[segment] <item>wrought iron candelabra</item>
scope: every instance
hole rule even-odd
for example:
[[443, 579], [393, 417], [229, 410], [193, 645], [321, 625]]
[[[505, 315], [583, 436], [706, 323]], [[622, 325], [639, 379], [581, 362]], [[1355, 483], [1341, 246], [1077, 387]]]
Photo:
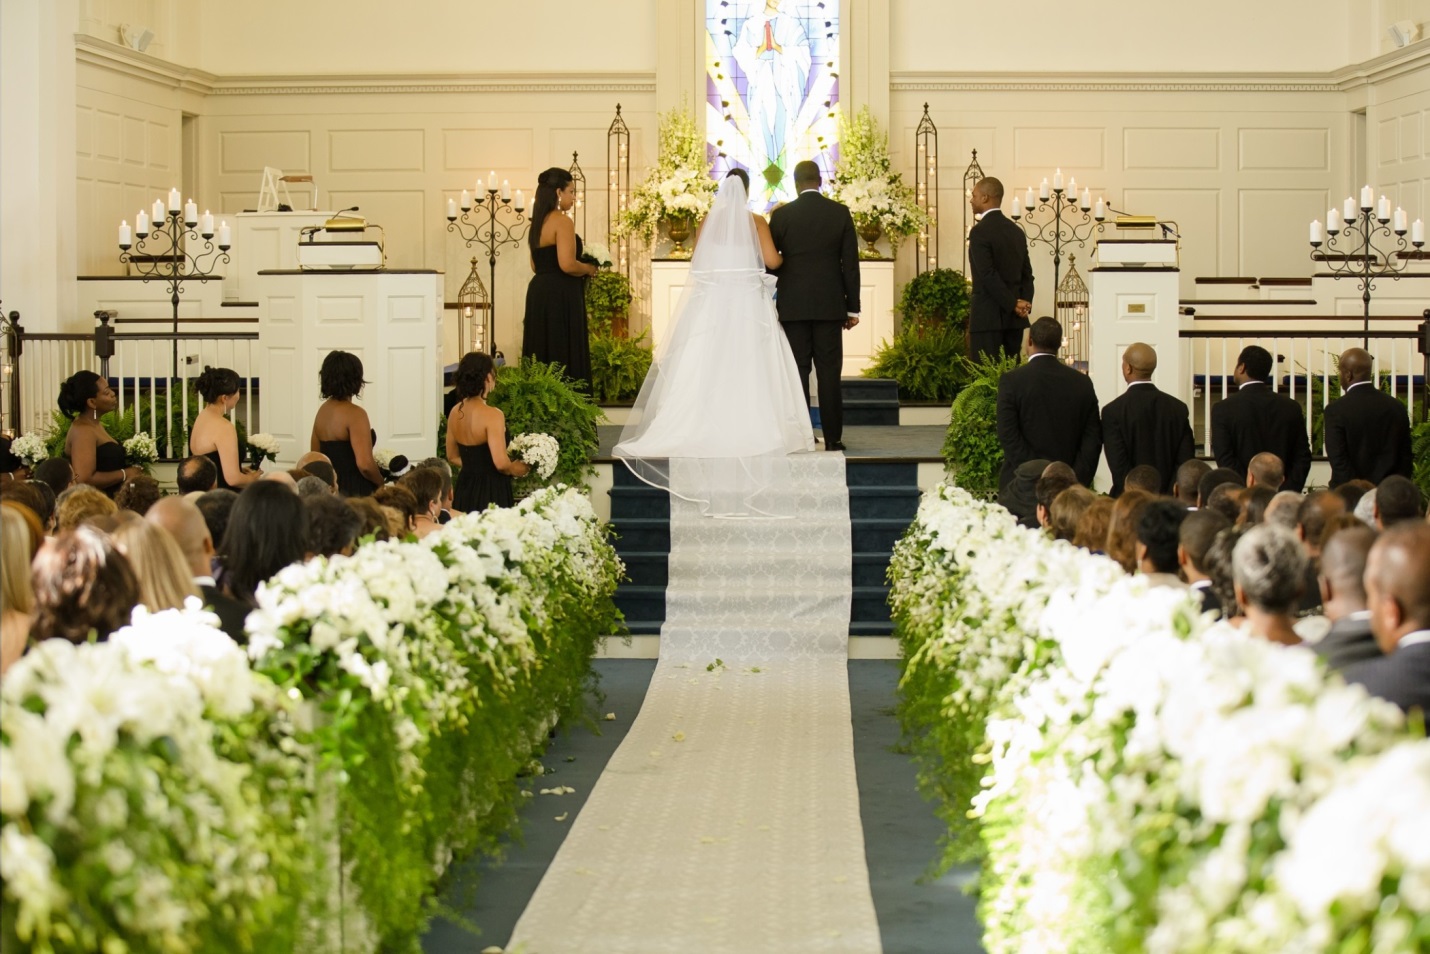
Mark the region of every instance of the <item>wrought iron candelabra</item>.
[[[121, 223], [119, 233], [120, 261], [141, 276], [145, 282], [156, 279], [166, 283], [171, 297], [173, 342], [171, 377], [179, 378], [178, 342], [180, 297], [186, 281], [195, 280], [205, 283], [211, 278], [223, 278], [214, 271], [221, 264], [230, 263], [231, 233], [227, 223], [220, 224], [215, 245], [214, 217], [206, 211], [201, 218], [192, 200], [180, 209], [175, 189], [166, 209], [161, 201], [155, 201], [153, 221], [142, 211], [137, 215], [132, 237], [127, 223]], [[198, 252], [190, 250], [199, 244]]]
[[1055, 175], [1051, 190], [1045, 177], [1035, 199], [1033, 187], [1028, 188], [1025, 202], [1015, 195], [1012, 204], [1011, 218], [1022, 227], [1030, 245], [1042, 243], [1050, 247], [1054, 264], [1053, 290], [1056, 296], [1061, 280], [1062, 249], [1073, 244], [1083, 249], [1093, 233], [1102, 229], [1106, 210], [1103, 200], [1099, 198], [1094, 209], [1089, 189], [1085, 189], [1079, 197], [1074, 178], [1065, 190], [1060, 169]]
[[495, 291], [495, 268], [504, 246], [519, 248], [531, 222], [525, 216], [525, 197], [521, 190], [516, 190], [514, 203], [509, 190], [496, 188], [494, 175], [491, 182], [483, 186], [480, 181], [475, 198], [462, 192], [460, 219], [449, 202], [447, 231], [456, 233], [469, 248], [475, 245], [486, 251], [489, 268], [490, 308], [488, 319], [487, 347], [495, 355], [496, 298]]
[[[1334, 279], [1353, 278], [1358, 280], [1363, 302], [1363, 331], [1369, 336], [1370, 306], [1376, 280], [1388, 277], [1397, 281], [1408, 265], [1407, 247], [1412, 245], [1417, 252], [1425, 245], [1424, 223], [1417, 219], [1410, 228], [1405, 211], [1397, 208], [1392, 215], [1388, 198], [1381, 196], [1378, 207], [1373, 200], [1373, 193], [1367, 185], [1362, 191], [1359, 206], [1352, 197], [1345, 200], [1343, 216], [1338, 209], [1329, 209], [1323, 232], [1319, 219], [1310, 223], [1311, 260], [1325, 264]], [[1406, 233], [1411, 232], [1411, 239], [1407, 242]]]

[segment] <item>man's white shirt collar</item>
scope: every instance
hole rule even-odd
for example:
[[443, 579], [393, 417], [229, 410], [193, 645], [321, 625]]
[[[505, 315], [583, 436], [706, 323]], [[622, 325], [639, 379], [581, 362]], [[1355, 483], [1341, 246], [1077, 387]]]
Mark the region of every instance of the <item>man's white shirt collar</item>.
[[1150, 380], [1136, 380], [1134, 381], [1126, 382], [1129, 389], [1134, 386], [1141, 385], [1151, 385], [1155, 383]]
[[1374, 383], [1368, 380], [1366, 381], [1357, 382], [1351, 385], [1346, 389], [1345, 394], [1357, 387], [1371, 384]]
[[1401, 637], [1396, 646], [1396, 651], [1411, 646], [1421, 644], [1430, 643], [1430, 629], [1424, 629], [1409, 633]]
[[204, 587], [204, 586], [215, 587], [216, 585], [215, 579], [211, 576], [207, 575], [203, 575], [193, 577], [193, 581], [197, 586]]
[[1240, 384], [1238, 390], [1243, 389], [1248, 386], [1258, 385], [1259, 386], [1269, 386], [1267, 382], [1253, 379]]

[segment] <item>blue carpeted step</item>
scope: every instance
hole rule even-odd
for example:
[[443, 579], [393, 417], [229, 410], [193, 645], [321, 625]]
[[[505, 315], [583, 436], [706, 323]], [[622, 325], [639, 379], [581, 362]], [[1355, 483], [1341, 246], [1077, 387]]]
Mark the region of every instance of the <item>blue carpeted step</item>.
[[840, 383], [843, 400], [844, 422], [846, 426], [899, 426], [899, 399], [897, 382], [889, 379], [845, 378]]
[[918, 488], [918, 464], [913, 462], [851, 461], [846, 464], [846, 484], [851, 488], [863, 486], [904, 486]]
[[892, 636], [894, 632], [893, 623], [886, 618], [882, 621], [853, 621], [850, 625], [850, 635], [867, 637], [871, 636], [878, 637], [885, 637]]
[[851, 622], [887, 622], [891, 616], [888, 602], [889, 586], [854, 586], [851, 607]]
[[666, 591], [664, 586], [640, 586], [629, 584], [621, 584], [617, 589], [614, 600], [617, 607], [628, 621], [635, 620], [665, 620]]
[[912, 521], [916, 514], [921, 494], [917, 486], [872, 485], [849, 487], [849, 503], [851, 518], [856, 521], [869, 518], [905, 518]]
[[910, 518], [872, 518], [862, 519], [855, 517], [852, 524], [852, 537], [853, 553], [891, 553], [894, 546], [910, 525]]
[[630, 552], [670, 552], [670, 524], [668, 518], [629, 518], [611, 522], [611, 528], [616, 536], [615, 545], [618, 554]]
[[645, 635], [659, 635], [664, 620], [634, 620], [628, 619], [625, 621], [627, 630], [632, 636]]
[[851, 399], [891, 401], [898, 404], [898, 382], [893, 379], [861, 377], [842, 377], [841, 382], [841, 393], [846, 401]]
[[611, 503], [611, 521], [615, 522], [635, 518], [669, 519], [670, 513], [670, 500], [668, 492], [642, 483], [637, 486], [614, 486], [608, 490]]
[[892, 554], [888, 552], [880, 553], [854, 553], [852, 564], [852, 583], [855, 587], [866, 586], [881, 586], [886, 584], [887, 572]]
[[628, 551], [618, 555], [625, 565], [629, 584], [637, 586], [654, 586], [663, 587], [668, 584], [669, 570], [669, 554], [665, 552]]

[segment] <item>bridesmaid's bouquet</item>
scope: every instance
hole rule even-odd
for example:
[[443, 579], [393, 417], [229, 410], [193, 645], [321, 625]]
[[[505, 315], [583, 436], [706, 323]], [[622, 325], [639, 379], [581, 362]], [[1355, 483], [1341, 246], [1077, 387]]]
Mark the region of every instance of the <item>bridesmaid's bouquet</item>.
[[152, 464], [157, 460], [158, 452], [156, 444], [152, 436], [146, 431], [138, 431], [130, 438], [124, 441], [123, 446], [127, 465], [141, 467], [148, 473]]
[[604, 245], [597, 243], [584, 245], [580, 260], [600, 268], [609, 268], [612, 264], [612, 259], [608, 248]]
[[252, 462], [255, 467], [261, 466], [263, 460], [276, 460], [280, 447], [278, 440], [272, 435], [266, 432], [248, 435], [247, 442]]
[[545, 433], [525, 433], [517, 436], [508, 446], [508, 454], [511, 458], [525, 462], [532, 468], [534, 475], [544, 482], [549, 478], [555, 470], [559, 460], [559, 444], [555, 438]]
[[49, 451], [45, 438], [34, 432], [28, 432], [15, 439], [11, 445], [11, 453], [20, 459], [27, 468], [33, 469], [35, 465], [49, 457]]

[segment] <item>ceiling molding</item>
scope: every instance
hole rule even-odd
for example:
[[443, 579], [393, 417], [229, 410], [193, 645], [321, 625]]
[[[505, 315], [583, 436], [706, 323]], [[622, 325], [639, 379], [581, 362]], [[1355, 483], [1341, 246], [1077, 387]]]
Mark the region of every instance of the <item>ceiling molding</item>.
[[553, 93], [608, 92], [653, 93], [657, 87], [652, 73], [568, 73], [411, 74], [382, 76], [369, 74], [339, 75], [235, 76], [223, 77], [215, 82], [211, 94], [218, 96], [277, 94], [291, 95], [469, 93]]
[[1315, 93], [1339, 92], [1342, 88], [1337, 78], [1329, 74], [1160, 73], [1008, 72], [955, 73], [906, 71], [891, 73], [891, 87], [894, 91], [917, 92], [1257, 92]]
[[151, 55], [133, 50], [126, 46], [81, 33], [75, 35], [76, 61], [106, 69], [173, 89], [208, 95], [212, 93], [217, 77], [205, 71], [181, 66]]
[[1399, 49], [1337, 71], [1333, 74], [1342, 90], [1349, 91], [1384, 82], [1397, 77], [1422, 70], [1430, 70], [1430, 37]]

